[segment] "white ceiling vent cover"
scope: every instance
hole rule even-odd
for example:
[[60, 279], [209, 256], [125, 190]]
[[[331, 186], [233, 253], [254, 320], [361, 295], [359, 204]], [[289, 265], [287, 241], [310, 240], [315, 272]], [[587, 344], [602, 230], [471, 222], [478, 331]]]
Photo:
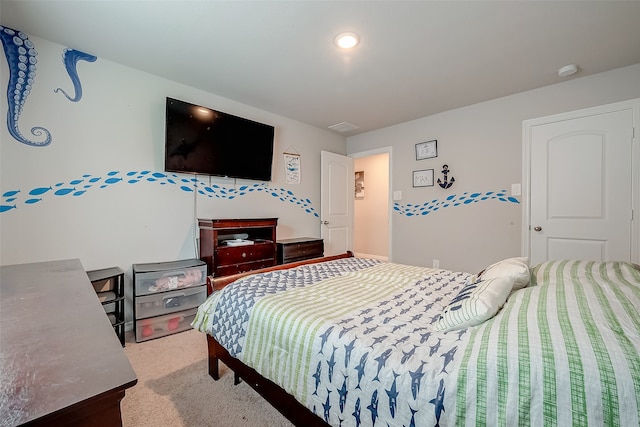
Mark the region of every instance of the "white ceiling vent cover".
[[328, 128], [335, 131], [343, 133], [358, 129], [359, 129], [359, 127], [347, 122], [342, 122], [329, 126]]

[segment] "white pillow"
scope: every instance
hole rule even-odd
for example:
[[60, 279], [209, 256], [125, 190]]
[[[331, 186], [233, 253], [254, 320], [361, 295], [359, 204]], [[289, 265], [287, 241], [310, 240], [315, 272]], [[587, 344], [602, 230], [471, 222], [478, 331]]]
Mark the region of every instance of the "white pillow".
[[491, 265], [475, 276], [477, 280], [483, 280], [501, 277], [509, 277], [513, 282], [513, 291], [527, 287], [530, 281], [530, 274], [528, 260], [526, 257], [515, 257], [500, 261]]
[[477, 325], [494, 316], [504, 304], [512, 289], [512, 280], [508, 277], [497, 277], [489, 279], [476, 281], [470, 281], [460, 290], [458, 294], [445, 308], [441, 317], [436, 323], [435, 328], [441, 331], [449, 331]]

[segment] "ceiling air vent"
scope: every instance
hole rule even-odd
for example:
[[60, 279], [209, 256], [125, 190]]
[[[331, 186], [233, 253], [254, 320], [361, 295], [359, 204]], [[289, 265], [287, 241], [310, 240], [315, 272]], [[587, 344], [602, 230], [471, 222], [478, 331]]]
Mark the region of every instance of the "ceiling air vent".
[[329, 126], [328, 128], [337, 132], [343, 133], [358, 129], [360, 128], [348, 122], [342, 122]]

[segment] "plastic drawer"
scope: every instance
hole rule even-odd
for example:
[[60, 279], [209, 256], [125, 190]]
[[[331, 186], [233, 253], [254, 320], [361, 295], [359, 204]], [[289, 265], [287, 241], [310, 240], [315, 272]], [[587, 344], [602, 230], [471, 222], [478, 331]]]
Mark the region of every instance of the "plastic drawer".
[[207, 266], [203, 263], [202, 265], [181, 268], [177, 268], [158, 271], [144, 272], [135, 272], [135, 290], [136, 296], [152, 294], [202, 285], [206, 283], [206, 270]]
[[104, 304], [111, 301], [115, 301], [117, 297], [116, 293], [109, 291], [105, 291], [107, 292], [101, 292], [97, 293], [100, 302]]
[[117, 309], [116, 304], [115, 302], [111, 302], [113, 303], [103, 304], [103, 308], [106, 314], [117, 314]]
[[102, 292], [111, 291], [115, 289], [115, 284], [113, 278], [108, 278], [110, 279], [97, 280], [99, 281], [92, 282], [93, 287], [96, 292]]
[[119, 267], [112, 267], [103, 269], [87, 271], [87, 274], [94, 288], [97, 293], [110, 291], [121, 292], [124, 273]]
[[144, 319], [139, 319], [135, 321], [136, 325], [136, 342], [140, 342], [162, 337], [191, 329], [191, 324], [194, 319], [197, 312], [197, 308], [192, 309], [167, 315]]
[[136, 309], [136, 319], [144, 318], [161, 315], [196, 307], [205, 301], [206, 297], [206, 286], [197, 286], [199, 287], [186, 288], [180, 290], [138, 297], [135, 299]]

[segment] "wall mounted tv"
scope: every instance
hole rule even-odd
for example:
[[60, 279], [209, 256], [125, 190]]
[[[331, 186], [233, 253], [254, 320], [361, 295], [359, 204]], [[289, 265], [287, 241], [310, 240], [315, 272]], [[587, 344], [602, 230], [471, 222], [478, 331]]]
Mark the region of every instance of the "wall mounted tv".
[[166, 106], [165, 171], [209, 175], [265, 181], [271, 181], [274, 137], [274, 127], [222, 112], [167, 97]]

